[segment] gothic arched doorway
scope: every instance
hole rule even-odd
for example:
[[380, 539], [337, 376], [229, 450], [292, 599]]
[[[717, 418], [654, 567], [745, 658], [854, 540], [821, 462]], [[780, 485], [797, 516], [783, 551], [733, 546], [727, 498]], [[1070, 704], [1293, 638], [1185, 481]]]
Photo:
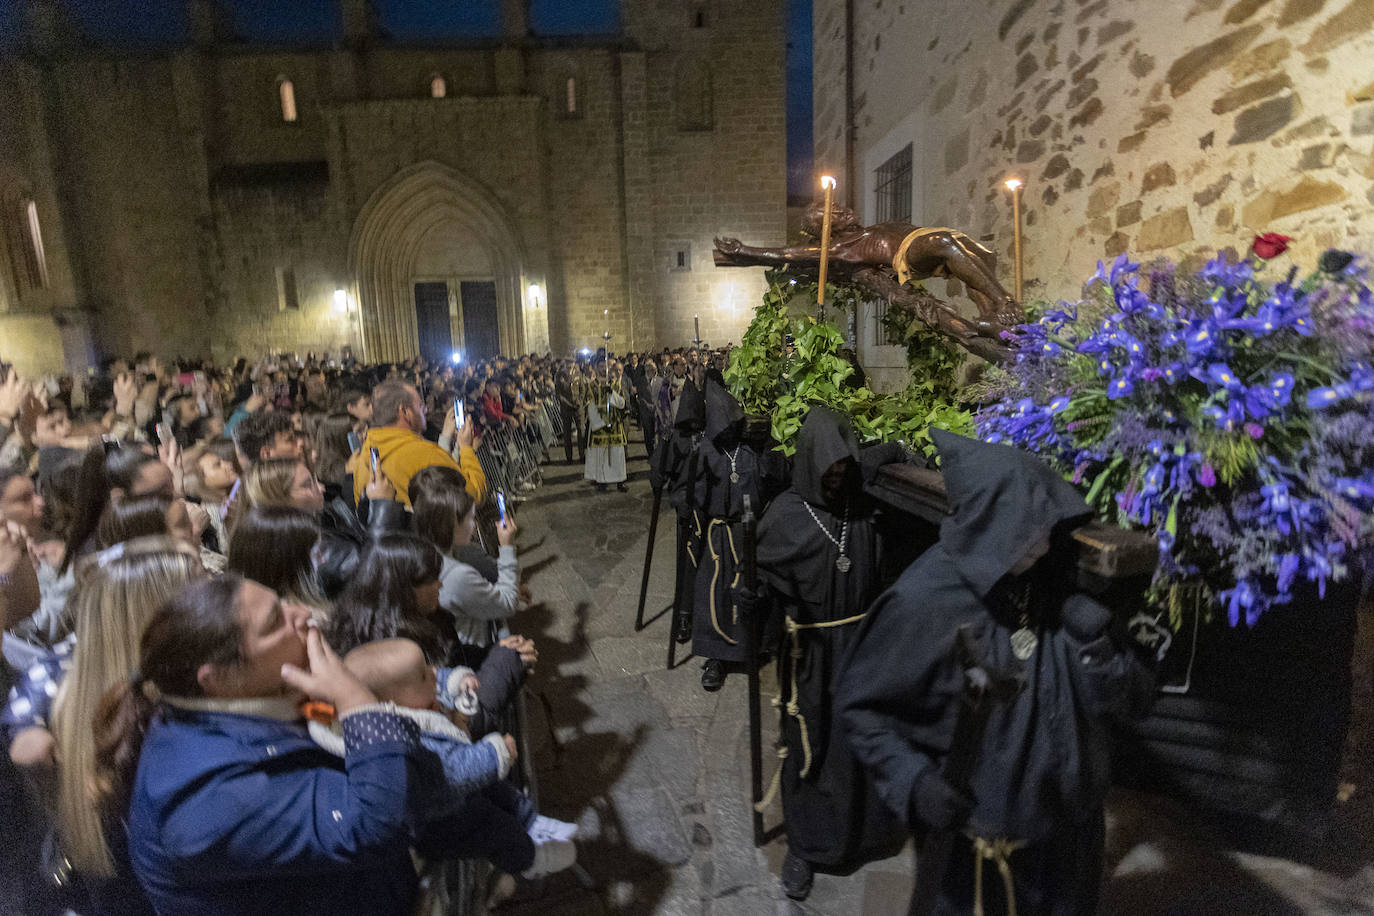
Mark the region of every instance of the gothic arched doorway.
[[500, 353], [523, 353], [525, 338], [522, 304], [524, 252], [517, 230], [500, 203], [477, 183], [440, 163], [426, 162], [400, 171], [374, 192], [356, 219], [350, 245], [350, 270], [357, 288], [368, 360], [383, 362], [396, 361], [422, 353], [431, 357], [440, 351], [442, 293], [448, 296], [453, 344], [461, 347], [466, 309], [462, 297], [483, 300], [482, 318], [492, 320]]

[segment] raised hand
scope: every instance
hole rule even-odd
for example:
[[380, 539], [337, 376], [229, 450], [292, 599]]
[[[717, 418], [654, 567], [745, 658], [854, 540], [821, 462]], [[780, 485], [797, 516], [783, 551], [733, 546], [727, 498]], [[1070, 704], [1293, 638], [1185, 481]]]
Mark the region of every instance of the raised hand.
[[118, 416], [132, 416], [134, 411], [134, 405], [137, 395], [137, 387], [133, 376], [128, 373], [121, 373], [116, 379], [114, 385], [115, 411]]
[[501, 640], [498, 644], [503, 647], [515, 650], [519, 653], [523, 663], [528, 666], [532, 666], [537, 663], [538, 654], [534, 641], [517, 634], [513, 634]]
[[379, 474], [370, 480], [366, 488], [366, 494], [369, 500], [375, 501], [380, 500], [395, 500], [397, 493], [396, 488], [384, 474]]
[[460, 447], [470, 448], [474, 448], [477, 440], [476, 431], [474, 424], [471, 418], [467, 418], [463, 425], [458, 431], [457, 436], [457, 442]]
[[17, 370], [10, 368], [0, 385], [0, 422], [12, 426], [24, 402], [26, 392], [24, 383], [20, 380]]
[[181, 458], [182, 454], [181, 448], [174, 437], [169, 437], [167, 441], [160, 443], [158, 447], [159, 460], [168, 467], [172, 474], [173, 492], [175, 498], [183, 498], [183, 489], [184, 475]]
[[306, 644], [309, 666], [308, 672], [290, 664], [283, 664], [281, 671], [282, 680], [289, 686], [302, 692], [312, 699], [332, 705], [339, 716], [352, 709], [377, 702], [376, 696], [350, 672], [339, 657], [326, 642], [317, 627], [312, 625], [307, 633]]

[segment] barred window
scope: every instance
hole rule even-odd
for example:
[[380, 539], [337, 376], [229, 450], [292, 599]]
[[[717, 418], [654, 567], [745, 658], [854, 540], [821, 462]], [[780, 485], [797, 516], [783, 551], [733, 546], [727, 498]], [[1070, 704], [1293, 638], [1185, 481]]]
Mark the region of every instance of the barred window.
[[877, 222], [912, 221], [912, 144], [907, 145], [877, 168], [875, 175], [875, 186]]

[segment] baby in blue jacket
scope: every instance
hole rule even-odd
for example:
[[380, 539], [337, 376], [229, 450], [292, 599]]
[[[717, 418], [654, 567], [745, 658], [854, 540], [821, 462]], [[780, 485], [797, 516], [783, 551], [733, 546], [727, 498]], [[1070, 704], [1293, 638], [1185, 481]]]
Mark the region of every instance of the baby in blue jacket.
[[[428, 806], [426, 820], [417, 834], [416, 845], [421, 854], [433, 858], [486, 858], [503, 872], [532, 879], [571, 867], [576, 862], [575, 825], [538, 815], [531, 801], [505, 779], [517, 756], [514, 738], [493, 732], [473, 743], [461, 711], [446, 711], [438, 700], [438, 672], [426, 662], [421, 646], [409, 639], [394, 638], [365, 644], [345, 655], [345, 665], [383, 701], [395, 704], [399, 713], [415, 721], [421, 731], [421, 743], [440, 759], [449, 791]], [[444, 695], [460, 698], [475, 693], [478, 680], [469, 668], [445, 670]], [[329, 748], [335, 735], [328, 727], [312, 721], [311, 732], [317, 743]]]

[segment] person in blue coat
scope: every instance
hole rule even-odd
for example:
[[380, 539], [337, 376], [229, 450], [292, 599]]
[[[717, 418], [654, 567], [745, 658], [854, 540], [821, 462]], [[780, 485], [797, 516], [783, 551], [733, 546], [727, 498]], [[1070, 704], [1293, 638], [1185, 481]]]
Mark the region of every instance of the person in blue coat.
[[[407, 847], [426, 799], [443, 784], [436, 760], [421, 748], [418, 728], [376, 697], [346, 669], [312, 625], [307, 607], [281, 601], [274, 591], [231, 575], [195, 584], [172, 599], [149, 623], [142, 642], [139, 671], [108, 693], [97, 721], [97, 780], [105, 813], [112, 824], [127, 807], [127, 840], [133, 870], [158, 913], [180, 916], [277, 913], [382, 916], [409, 913], [416, 893], [416, 878]], [[346, 753], [340, 760], [310, 740], [299, 709], [306, 696], [333, 706], [341, 720]]]

